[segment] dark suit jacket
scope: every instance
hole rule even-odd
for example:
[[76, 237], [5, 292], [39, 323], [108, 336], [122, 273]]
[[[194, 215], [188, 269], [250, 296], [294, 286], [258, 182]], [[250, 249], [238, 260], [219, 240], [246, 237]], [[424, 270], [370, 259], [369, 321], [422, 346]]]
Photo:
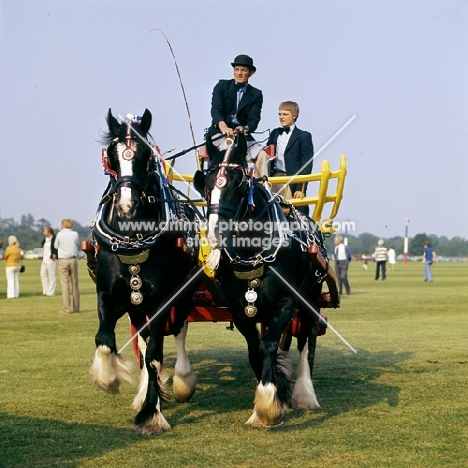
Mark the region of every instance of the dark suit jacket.
[[[314, 146], [312, 143], [312, 135], [304, 130], [301, 130], [296, 126], [292, 132], [284, 153], [284, 160], [287, 175], [294, 175], [299, 174], [304, 175], [312, 173], [312, 158], [314, 154]], [[276, 153], [276, 145], [279, 133], [277, 127], [271, 131], [267, 145], [275, 145], [275, 155]], [[298, 191], [302, 191], [302, 184], [289, 184], [292, 194]], [[298, 210], [307, 215], [309, 214], [309, 207], [306, 205], [297, 207]], [[274, 160], [270, 168], [273, 174], [274, 170]], [[307, 189], [307, 183], [304, 187], [304, 193]]]
[[[314, 152], [311, 133], [301, 130], [296, 125], [292, 132], [287, 145], [284, 156], [285, 164], [285, 168], [287, 175], [294, 175], [298, 174], [305, 175], [311, 173], [313, 164], [312, 159]], [[277, 128], [272, 130], [268, 141], [267, 145], [274, 144], [276, 149], [277, 140], [279, 133]], [[295, 191], [302, 191], [302, 184], [290, 184], [290, 188], [293, 195]], [[308, 188], [306, 184], [305, 189]]]
[[[224, 121], [229, 127], [234, 128], [235, 126], [232, 122], [232, 118], [236, 115], [237, 97], [237, 91], [234, 78], [230, 80], [220, 80], [213, 89], [211, 107], [212, 126], [210, 128], [208, 134], [212, 135], [219, 132], [218, 123]], [[237, 112], [237, 119], [240, 125], [249, 127], [249, 132], [254, 132], [257, 128], [260, 121], [263, 101], [263, 96], [262, 91], [248, 84], [239, 105]]]

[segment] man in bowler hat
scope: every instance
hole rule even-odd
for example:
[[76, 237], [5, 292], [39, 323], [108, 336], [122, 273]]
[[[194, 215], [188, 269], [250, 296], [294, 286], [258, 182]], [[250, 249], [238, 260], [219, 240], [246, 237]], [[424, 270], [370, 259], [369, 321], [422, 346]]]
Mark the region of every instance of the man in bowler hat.
[[[256, 142], [251, 133], [256, 130], [260, 121], [263, 101], [262, 91], [248, 84], [249, 79], [256, 71], [252, 58], [243, 54], [237, 56], [231, 64], [233, 68], [233, 79], [228, 80], [224, 79], [220, 80], [215, 86], [212, 93], [211, 110], [212, 123], [207, 133], [207, 137], [222, 135], [233, 139], [240, 131], [246, 134], [249, 148], [249, 159], [255, 163], [256, 177], [266, 175], [266, 164], [267, 156], [260, 143]], [[215, 139], [214, 143], [221, 149], [225, 149], [223, 146], [225, 139]]]

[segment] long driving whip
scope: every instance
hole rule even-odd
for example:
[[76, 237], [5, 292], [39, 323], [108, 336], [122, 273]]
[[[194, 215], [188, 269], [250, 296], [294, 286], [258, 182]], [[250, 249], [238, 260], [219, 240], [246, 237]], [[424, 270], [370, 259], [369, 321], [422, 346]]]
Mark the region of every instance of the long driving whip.
[[[167, 37], [163, 31], [158, 28], [154, 28], [149, 31], [150, 33], [153, 31], [159, 31], [162, 35], [167, 43], [171, 53], [173, 57], [175, 66], [179, 80], [180, 86], [182, 91], [187, 113], [189, 122], [190, 129], [192, 137], [193, 145], [195, 148], [197, 145], [194, 133], [192, 124], [190, 111], [184, 87], [179, 70], [176, 58], [172, 47]], [[197, 149], [195, 149], [196, 161], [197, 165], [197, 169], [201, 169], [199, 154]]]

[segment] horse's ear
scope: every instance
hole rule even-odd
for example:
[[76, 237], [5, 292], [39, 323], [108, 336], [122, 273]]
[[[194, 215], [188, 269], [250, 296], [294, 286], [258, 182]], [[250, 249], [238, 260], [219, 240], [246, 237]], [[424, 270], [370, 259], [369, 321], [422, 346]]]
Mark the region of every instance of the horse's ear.
[[247, 158], [247, 153], [248, 149], [247, 140], [244, 134], [242, 132], [238, 137], [238, 145], [240, 153], [245, 158]]
[[213, 143], [211, 137], [209, 136], [207, 136], [205, 143], [207, 154], [210, 160], [212, 157], [218, 153], [218, 150]]
[[140, 127], [143, 132], [146, 133], [148, 132], [151, 126], [152, 120], [152, 116], [151, 112], [147, 109], [145, 109], [140, 123]]
[[117, 136], [119, 131], [120, 125], [117, 120], [112, 114], [111, 112], [111, 108], [109, 108], [107, 116], [107, 121], [109, 129], [112, 135]]
[[205, 187], [205, 175], [203, 171], [199, 170], [197, 170], [194, 175], [193, 181], [193, 185], [196, 190], [202, 195], [204, 195]]

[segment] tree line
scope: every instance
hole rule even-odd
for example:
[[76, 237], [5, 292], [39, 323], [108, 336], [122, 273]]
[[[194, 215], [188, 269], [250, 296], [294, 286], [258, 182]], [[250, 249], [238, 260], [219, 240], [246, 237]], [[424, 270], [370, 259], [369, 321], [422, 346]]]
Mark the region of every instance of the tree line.
[[[433, 234], [419, 233], [412, 237], [408, 237], [408, 256], [423, 256], [424, 242], [428, 240], [431, 244], [438, 256], [449, 257], [468, 257], [468, 240], [461, 237], [453, 237], [451, 240], [444, 236], [439, 237]], [[364, 233], [357, 236], [347, 234], [348, 243], [353, 255], [359, 257], [364, 253], [373, 254], [378, 241], [381, 237], [368, 233]], [[398, 256], [404, 253], [404, 237], [393, 237], [391, 238], [381, 238], [384, 240], [384, 246], [388, 248], [392, 247]], [[332, 239], [333, 235], [325, 242], [328, 252], [333, 252], [334, 247]]]
[[[15, 235], [18, 239], [22, 248], [28, 250], [41, 246], [44, 228], [50, 226], [58, 233], [59, 227], [52, 226], [50, 222], [43, 218], [37, 220], [30, 214], [20, 216], [20, 221], [16, 222], [13, 218], [0, 218], [0, 238], [6, 247], [8, 235]], [[438, 256], [453, 257], [468, 257], [468, 240], [460, 237], [454, 237], [450, 239], [444, 236], [439, 237], [433, 234], [419, 233], [409, 239], [408, 252], [409, 256], [421, 256], [423, 252], [423, 245], [426, 240], [430, 241]], [[374, 250], [380, 237], [366, 232], [357, 236], [347, 234], [348, 244], [354, 256], [360, 256], [365, 253], [371, 254]], [[397, 255], [403, 254], [404, 242], [404, 237], [383, 238], [387, 248], [393, 247]], [[73, 220], [73, 229], [78, 232], [80, 239], [89, 239], [90, 231], [89, 226], [84, 226]], [[325, 241], [328, 252], [334, 252], [333, 235]]]
[[[40, 247], [43, 239], [43, 231], [45, 227], [52, 227], [55, 234], [59, 231], [61, 227], [54, 227], [47, 219], [41, 218], [36, 221], [34, 217], [30, 214], [22, 215], [19, 222], [17, 222], [12, 218], [0, 218], [0, 240], [3, 241], [3, 248], [7, 247], [8, 236], [12, 235], [16, 236], [23, 250], [31, 250], [35, 248]], [[73, 228], [79, 235], [81, 239], [87, 239], [90, 234], [90, 228], [83, 226], [76, 221], [73, 221]]]

